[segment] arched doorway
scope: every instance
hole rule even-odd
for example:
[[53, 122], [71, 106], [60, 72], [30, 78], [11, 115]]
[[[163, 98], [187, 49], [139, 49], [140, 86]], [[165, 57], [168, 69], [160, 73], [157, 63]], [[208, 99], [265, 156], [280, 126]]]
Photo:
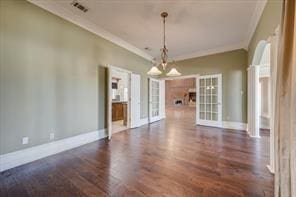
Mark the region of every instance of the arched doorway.
[[270, 162], [267, 166], [270, 172], [274, 173], [275, 160], [274, 149], [274, 120], [275, 98], [276, 75], [277, 69], [277, 60], [278, 38], [278, 27], [274, 34], [266, 40], [261, 40], [258, 44], [255, 51], [252, 63], [248, 69], [248, 134], [252, 137], [260, 137], [260, 128], [266, 128], [270, 129]]
[[[264, 95], [262, 98], [262, 91], [270, 90], [270, 44], [266, 41], [260, 41], [257, 46], [252, 63], [252, 64], [248, 69], [248, 132], [251, 137], [260, 137], [260, 127], [262, 123], [261, 119], [262, 111], [268, 111], [268, 109], [270, 106], [270, 95]], [[261, 87], [265, 85], [267, 87]], [[266, 108], [267, 110], [261, 110]], [[265, 96], [268, 98], [266, 100]]]

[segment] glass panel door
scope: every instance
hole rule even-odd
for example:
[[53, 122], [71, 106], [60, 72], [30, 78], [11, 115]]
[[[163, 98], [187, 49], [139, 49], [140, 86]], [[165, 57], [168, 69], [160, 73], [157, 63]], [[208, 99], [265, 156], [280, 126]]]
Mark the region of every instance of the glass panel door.
[[152, 117], [160, 116], [159, 115], [159, 82], [155, 81], [152, 81], [152, 92], [151, 90], [152, 96], [151, 94], [152, 98]]
[[150, 117], [150, 122], [152, 122], [160, 120], [160, 83], [159, 81], [154, 79], [150, 79], [149, 84], [150, 88], [149, 86], [150, 93], [149, 97], [150, 103], [149, 113]]
[[222, 97], [222, 76], [220, 75], [211, 75], [207, 76], [201, 76], [199, 79], [199, 117], [198, 124], [210, 126], [222, 126], [222, 101], [221, 103]]

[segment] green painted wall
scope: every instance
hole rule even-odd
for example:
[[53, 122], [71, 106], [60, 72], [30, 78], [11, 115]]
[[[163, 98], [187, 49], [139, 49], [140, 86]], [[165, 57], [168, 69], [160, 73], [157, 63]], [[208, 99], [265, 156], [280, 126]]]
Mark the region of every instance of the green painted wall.
[[262, 40], [267, 40], [269, 36], [271, 36], [279, 25], [281, 20], [282, 6], [282, 0], [268, 0], [258, 24], [250, 42], [248, 49], [248, 65], [251, 65], [255, 50], [258, 43]]
[[[55, 132], [55, 138], [60, 139], [99, 129], [105, 128], [106, 124], [106, 70], [104, 66], [108, 64], [128, 69], [141, 75], [141, 118], [147, 117], [148, 111], [148, 78], [146, 74], [151, 64], [146, 60], [104, 39], [23, 0], [0, 0], [0, 146], [0, 155], [32, 146], [49, 142], [49, 132]], [[244, 50], [238, 50], [185, 60], [177, 62], [178, 68], [184, 75], [199, 74], [204, 75], [222, 73], [223, 77], [223, 121], [247, 122], [247, 78], [246, 71], [248, 63], [252, 58], [257, 43], [271, 35], [280, 22], [281, 0], [275, 1], [269, 0], [265, 8], [262, 16], [249, 46], [249, 53]], [[22, 145], [21, 141], [23, 136], [27, 136], [31, 139], [29, 145]]]
[[[223, 121], [227, 121], [240, 122], [246, 123], [247, 121], [247, 67], [247, 52], [242, 49], [212, 55], [189, 59], [177, 62], [177, 69], [184, 75], [200, 74], [201, 75], [218, 74], [222, 73], [223, 93], [222, 102], [223, 106], [222, 111], [223, 109]], [[240, 92], [243, 91], [243, 94]]]
[[[23, 0], [0, 0], [0, 101], [0, 154], [7, 153], [32, 146], [49, 142], [49, 132], [55, 132], [55, 139], [60, 139], [99, 129], [105, 128], [106, 78], [106, 70], [103, 66], [109, 64], [128, 69], [141, 75], [142, 80], [141, 89], [141, 97], [142, 101], [141, 112], [142, 118], [147, 117], [148, 105], [148, 83], [146, 72], [150, 67], [150, 63], [144, 59], [118, 46], [83, 29]], [[29, 145], [21, 145], [23, 136], [29, 136]]]

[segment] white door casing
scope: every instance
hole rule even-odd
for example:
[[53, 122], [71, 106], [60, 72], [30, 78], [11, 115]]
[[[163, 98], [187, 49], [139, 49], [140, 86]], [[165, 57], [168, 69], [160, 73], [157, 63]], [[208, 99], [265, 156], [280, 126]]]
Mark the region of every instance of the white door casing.
[[107, 123], [108, 137], [109, 141], [112, 137], [112, 77], [114, 74], [114, 72], [118, 72], [118, 71], [127, 73], [128, 75], [129, 84], [128, 87], [128, 99], [129, 97], [127, 104], [128, 105], [127, 110], [127, 128], [130, 128], [130, 124], [131, 110], [130, 104], [131, 82], [130, 84], [131, 71], [117, 67], [111, 65], [107, 65], [107, 92], [108, 96], [107, 101]]
[[161, 119], [165, 118], [166, 116], [165, 111], [166, 113], [165, 108], [165, 80], [160, 80], [160, 115]]
[[278, 52], [279, 32], [279, 28], [277, 28], [274, 35], [270, 38], [271, 48], [270, 54], [271, 58], [271, 66], [270, 91], [270, 110], [271, 108], [270, 119], [270, 165], [269, 163], [268, 168], [273, 174], [275, 171], [275, 119], [274, 121], [275, 115], [275, 104], [276, 92], [275, 90], [277, 78], [277, 56]]
[[140, 75], [131, 73], [131, 78], [130, 82], [131, 86], [131, 91], [130, 95], [131, 95], [130, 99], [131, 113], [131, 119], [130, 124], [131, 128], [135, 128], [140, 126], [141, 124], [140, 110], [141, 104], [140, 92], [141, 90], [141, 79]]
[[107, 67], [107, 90], [108, 94], [107, 103], [107, 125], [108, 135], [108, 139], [110, 140], [112, 136], [112, 69], [109, 67]]
[[199, 89], [200, 91], [199, 84], [199, 76], [201, 75], [197, 75], [195, 76], [196, 82], [196, 87], [195, 85], [196, 89], [196, 125], [200, 124], [199, 123], [199, 114], [200, 110], [199, 107], [200, 109], [199, 102], [199, 94], [200, 96]]
[[165, 85], [165, 81], [152, 78], [149, 78], [149, 123], [150, 123], [161, 120], [165, 115]]
[[201, 125], [217, 127], [222, 127], [222, 74], [214, 74], [216, 75], [211, 75], [199, 76], [196, 83], [197, 87], [197, 104], [196, 108], [197, 114], [196, 113], [197, 124]]

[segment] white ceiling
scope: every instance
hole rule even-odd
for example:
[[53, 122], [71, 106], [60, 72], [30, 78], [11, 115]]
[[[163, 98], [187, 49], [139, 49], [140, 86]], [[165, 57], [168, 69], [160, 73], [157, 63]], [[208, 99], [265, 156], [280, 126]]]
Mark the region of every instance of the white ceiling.
[[[167, 46], [169, 50], [169, 56], [173, 59], [182, 59], [241, 48], [247, 48], [249, 41], [264, 8], [266, 0], [179, 0], [91, 0], [79, 0], [77, 1], [90, 9], [85, 13], [70, 5], [73, 0], [28, 0], [85, 28], [114, 42], [148, 59], [159, 56], [163, 35], [162, 20], [159, 13], [166, 10], [169, 14], [166, 27], [167, 31]], [[144, 47], [150, 47], [150, 51], [145, 50]]]

